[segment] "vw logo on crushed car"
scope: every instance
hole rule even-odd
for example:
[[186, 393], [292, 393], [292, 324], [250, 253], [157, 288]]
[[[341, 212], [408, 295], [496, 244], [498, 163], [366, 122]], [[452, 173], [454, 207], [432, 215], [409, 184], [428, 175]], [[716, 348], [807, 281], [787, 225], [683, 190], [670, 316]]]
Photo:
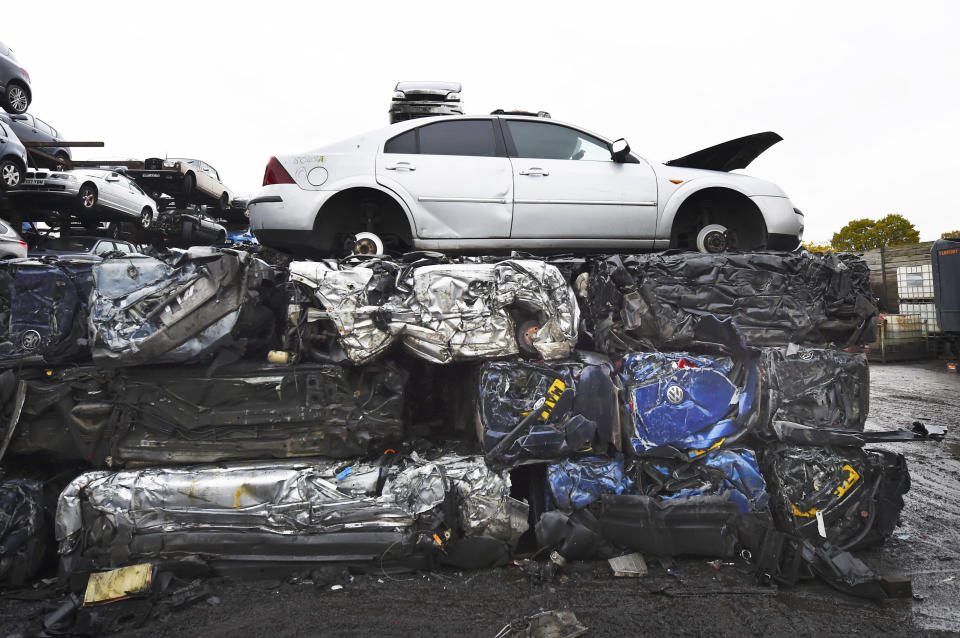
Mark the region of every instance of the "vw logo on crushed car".
[[681, 403], [684, 399], [685, 394], [683, 388], [678, 385], [675, 384], [668, 386], [666, 395], [669, 402], [675, 405]]

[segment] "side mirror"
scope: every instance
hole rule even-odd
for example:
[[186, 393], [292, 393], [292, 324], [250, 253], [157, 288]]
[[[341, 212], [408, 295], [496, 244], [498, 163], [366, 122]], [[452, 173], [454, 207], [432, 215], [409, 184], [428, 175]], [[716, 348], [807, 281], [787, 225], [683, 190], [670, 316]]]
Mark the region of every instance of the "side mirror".
[[107, 182], [117, 182], [119, 181], [119, 177], [114, 175], [109, 175], [105, 178]]
[[623, 163], [626, 159], [627, 155], [630, 151], [630, 147], [627, 141], [623, 138], [620, 138], [611, 143], [611, 157], [614, 162]]

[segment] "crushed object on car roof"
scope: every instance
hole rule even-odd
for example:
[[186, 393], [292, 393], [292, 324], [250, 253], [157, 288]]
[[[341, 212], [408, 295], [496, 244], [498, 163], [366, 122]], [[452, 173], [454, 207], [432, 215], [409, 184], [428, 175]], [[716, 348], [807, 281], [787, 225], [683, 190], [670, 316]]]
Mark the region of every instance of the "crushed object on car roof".
[[574, 294], [556, 268], [539, 260], [523, 259], [484, 262], [472, 259], [454, 263], [438, 256], [427, 256], [408, 263], [379, 258], [339, 263], [332, 261], [290, 263], [290, 281], [296, 284], [289, 314], [288, 345], [298, 356], [324, 360], [347, 358], [356, 363], [369, 361], [386, 351], [396, 341], [415, 355], [434, 363], [447, 363], [455, 360], [505, 357], [522, 352], [548, 360], [568, 356], [577, 342], [579, 310]]

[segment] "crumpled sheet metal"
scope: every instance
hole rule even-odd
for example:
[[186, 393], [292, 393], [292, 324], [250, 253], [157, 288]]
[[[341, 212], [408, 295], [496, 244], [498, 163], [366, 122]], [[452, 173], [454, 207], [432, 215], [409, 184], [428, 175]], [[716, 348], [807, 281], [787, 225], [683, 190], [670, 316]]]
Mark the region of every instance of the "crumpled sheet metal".
[[689, 353], [647, 352], [627, 355], [624, 359], [621, 375], [627, 391], [627, 408], [633, 419], [631, 443], [634, 451], [641, 455], [660, 446], [669, 445], [685, 450], [692, 456], [697, 456], [721, 443], [727, 438], [744, 431], [756, 413], [755, 395], [759, 378], [756, 361], [736, 362], [728, 356], [694, 355]]
[[762, 379], [762, 401], [767, 422], [788, 421], [816, 427], [836, 428], [863, 431], [869, 407], [869, 369], [866, 355], [839, 350], [819, 348], [805, 348], [792, 345], [785, 348], [764, 348], [760, 364]]
[[746, 448], [731, 448], [712, 451], [690, 462], [683, 461], [679, 463], [655, 459], [644, 459], [637, 462], [648, 466], [644, 478], [650, 479], [654, 471], [662, 476], [661, 481], [653, 481], [654, 485], [645, 484], [643, 493], [666, 500], [687, 498], [692, 496], [709, 495], [725, 496], [736, 503], [741, 514], [766, 511], [768, 507], [769, 494], [754, 451]]
[[684, 349], [697, 342], [696, 329], [701, 317], [709, 315], [732, 319], [750, 345], [833, 344], [842, 347], [872, 342], [878, 311], [870, 287], [868, 266], [858, 256], [847, 254], [814, 254], [804, 251], [796, 253], [726, 253], [722, 254], [670, 253], [643, 255], [612, 255], [593, 262], [587, 286], [585, 312], [596, 348], [611, 355], [645, 348]]
[[580, 451], [590, 450], [597, 454], [621, 450], [620, 389], [612, 362], [602, 355], [577, 351], [570, 360], [545, 362], [501, 361], [484, 363], [480, 371], [478, 390], [477, 433], [485, 451], [489, 451], [525, 417], [539, 398], [548, 396], [548, 391], [556, 379], [560, 379], [564, 386], [575, 393], [574, 403], [569, 415], [559, 422], [554, 415], [545, 423], [534, 425], [504, 453], [504, 459], [512, 464], [542, 460], [559, 459]]
[[552, 504], [559, 509], [569, 511], [583, 508], [599, 500], [603, 494], [612, 494], [633, 493], [633, 483], [624, 473], [624, 464], [622, 458], [583, 457], [576, 460], [569, 460], [548, 465], [546, 471], [547, 478]]
[[15, 478], [0, 482], [0, 587], [24, 585], [30, 582], [43, 563], [49, 541], [46, 519], [43, 503], [43, 486], [38, 480]]
[[89, 357], [86, 335], [87, 305], [93, 282], [92, 270], [94, 262], [84, 259], [35, 259], [25, 258], [0, 262], [0, 366], [29, 364], [42, 365]]
[[383, 489], [383, 498], [393, 498], [396, 505], [415, 514], [421, 514], [441, 505], [450, 486], [457, 491], [460, 511], [460, 521], [467, 536], [488, 536], [505, 542], [513, 548], [529, 526], [527, 504], [511, 497], [509, 473], [495, 471], [487, 466], [482, 457], [447, 454], [435, 460], [417, 459], [414, 464], [387, 479]]
[[[257, 462], [116, 472], [98, 471], [77, 476], [60, 495], [56, 517], [56, 537], [66, 570], [111, 567], [138, 561], [198, 556], [204, 559], [242, 561], [275, 560], [292, 555], [318, 560], [373, 560], [391, 551], [401, 554], [413, 552], [418, 520], [444, 505], [450, 488], [455, 490], [459, 519], [467, 536], [488, 536], [514, 545], [527, 526], [527, 505], [509, 497], [509, 479], [487, 469], [481, 457], [462, 457], [450, 454], [428, 462], [417, 461], [408, 466], [384, 468], [369, 463], [322, 460]], [[389, 475], [380, 493], [378, 486]]]
[[855, 550], [880, 544], [894, 531], [904, 504], [903, 496], [910, 488], [910, 478], [904, 455], [882, 450], [867, 450], [856, 447], [828, 448], [775, 444], [762, 451], [761, 465], [770, 489], [770, 505], [778, 528], [796, 537], [821, 540], [825, 539], [842, 550]]
[[[293, 366], [245, 360], [209, 371], [206, 366], [136, 366], [114, 369], [77, 366], [25, 371], [21, 380], [27, 384], [26, 399], [7, 453], [13, 455], [43, 454], [47, 460], [88, 463], [94, 468], [108, 467], [116, 469], [137, 464], [169, 465], [314, 456], [353, 458], [396, 446], [403, 440], [408, 373], [391, 361], [375, 362], [362, 367], [312, 363]], [[0, 374], [0, 415], [9, 423], [13, 388]]]
[[[343, 478], [350, 479], [345, 486], [337, 477], [343, 463], [332, 461], [279, 461], [178, 468], [162, 468], [118, 472], [98, 471], [81, 474], [66, 487], [59, 497], [55, 531], [61, 557], [78, 552], [100, 567], [191, 553], [189, 546], [163, 547], [168, 536], [173, 544], [176, 533], [191, 534], [207, 543], [239, 533], [250, 535], [250, 547], [224, 545], [222, 555], [268, 553], [271, 549], [257, 546], [264, 538], [312, 535], [341, 532], [406, 532], [415, 520], [408, 511], [360, 492], [370, 486], [368, 481], [357, 482], [363, 466]], [[137, 544], [138, 540], [152, 536], [158, 544], [155, 555], [141, 551], [153, 543]]]
[[371, 360], [397, 341], [419, 357], [439, 364], [461, 359], [503, 357], [518, 354], [516, 319], [510, 311], [538, 319], [539, 329], [531, 338], [531, 345], [542, 359], [555, 359], [568, 356], [576, 343], [579, 312], [574, 293], [556, 268], [541, 260], [505, 260], [497, 263], [450, 263], [419, 265], [403, 265], [385, 260], [376, 260], [359, 265], [342, 267], [332, 262], [291, 262], [289, 279], [312, 289], [314, 307], [308, 310], [309, 321], [329, 319], [337, 329], [339, 343], [351, 361], [361, 363]]
[[[94, 287], [90, 302], [90, 328], [94, 361], [99, 365], [117, 366], [190, 361], [232, 344], [243, 311], [254, 304], [258, 289], [273, 281], [274, 271], [266, 264], [244, 252], [206, 247], [196, 247], [185, 251], [171, 250], [160, 259], [151, 257], [105, 259], [94, 267]], [[263, 326], [257, 326], [258, 332], [263, 333]]]

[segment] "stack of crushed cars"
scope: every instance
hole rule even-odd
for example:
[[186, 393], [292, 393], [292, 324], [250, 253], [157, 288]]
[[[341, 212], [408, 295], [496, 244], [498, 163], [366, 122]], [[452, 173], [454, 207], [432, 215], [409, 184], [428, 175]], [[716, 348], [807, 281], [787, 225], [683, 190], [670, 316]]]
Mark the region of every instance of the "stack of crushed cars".
[[877, 314], [866, 265], [853, 255], [797, 253], [612, 255], [585, 258], [449, 257], [429, 253], [293, 263], [279, 270], [244, 252], [206, 247], [91, 262], [71, 259], [17, 260], [0, 263], [0, 577], [4, 587], [30, 582], [55, 553], [65, 582], [82, 592], [90, 574], [146, 562], [159, 569], [222, 574], [304, 569], [334, 561], [362, 571], [497, 567], [521, 555], [552, 561], [607, 558], [638, 551], [653, 556], [742, 556], [764, 582], [790, 584], [816, 575], [843, 591], [872, 598], [906, 595], [910, 583], [876, 574], [850, 552], [883, 543], [897, 524], [910, 481], [903, 456], [864, 447], [874, 441], [924, 438], [912, 432], [864, 433], [869, 391], [867, 361], [856, 347], [872, 341]]

